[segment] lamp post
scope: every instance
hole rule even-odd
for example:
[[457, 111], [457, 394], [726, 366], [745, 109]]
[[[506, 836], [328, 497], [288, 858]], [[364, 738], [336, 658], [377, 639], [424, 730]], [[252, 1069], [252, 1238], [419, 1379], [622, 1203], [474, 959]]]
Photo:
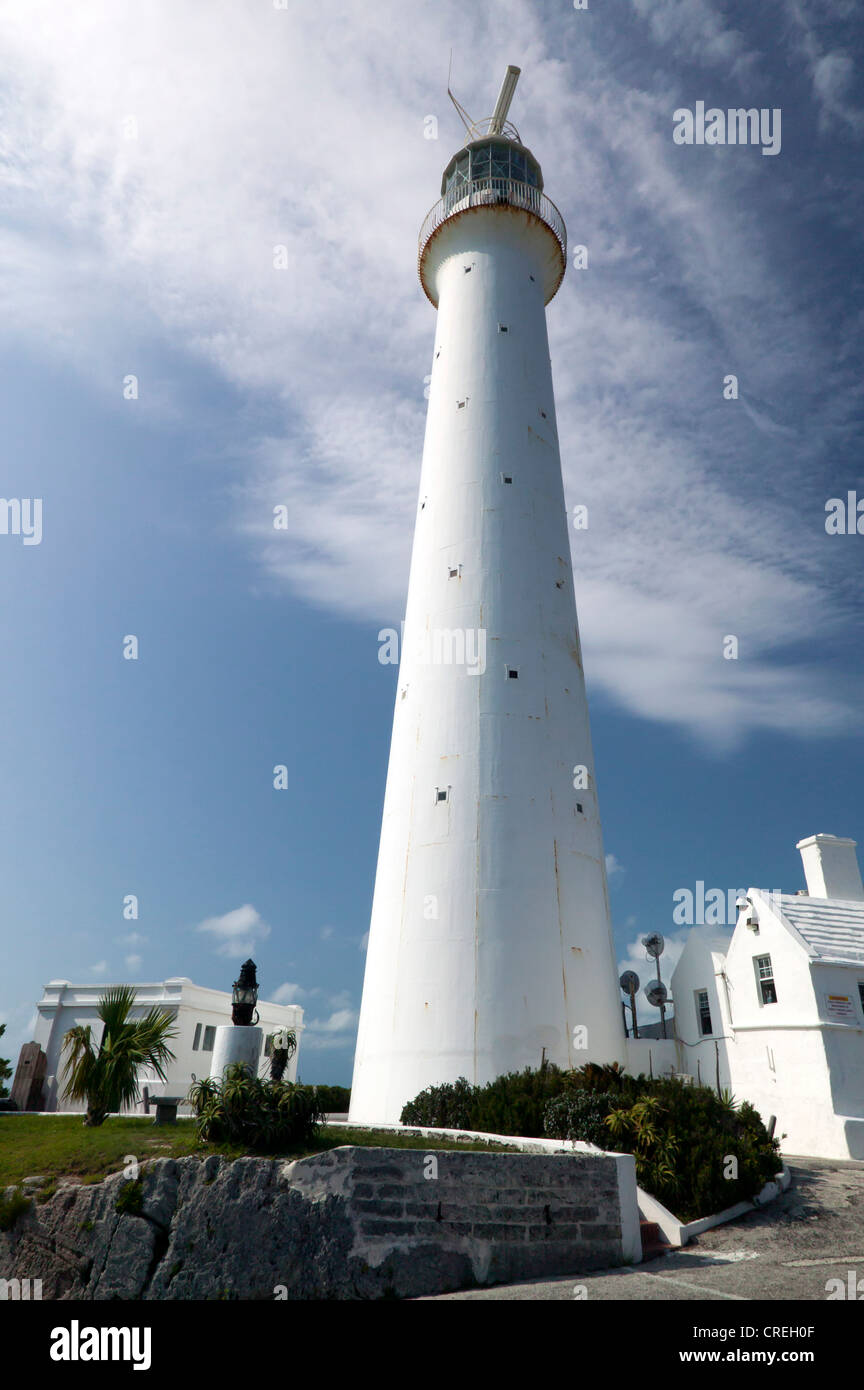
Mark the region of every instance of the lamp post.
[[[236, 1026], [249, 1026], [253, 1024], [253, 1015], [256, 1011], [258, 988], [255, 963], [249, 958], [241, 967], [239, 978], [234, 983], [232, 989], [232, 1023]], [[255, 1023], [258, 1019], [256, 1014]]]
[[241, 965], [239, 976], [232, 985], [232, 1023], [218, 1026], [216, 1030], [210, 1070], [210, 1077], [221, 1081], [228, 1067], [240, 1064], [252, 1077], [257, 1076], [263, 1041], [263, 1030], [256, 1026], [258, 1019], [257, 1009], [258, 985], [255, 962], [249, 959]]

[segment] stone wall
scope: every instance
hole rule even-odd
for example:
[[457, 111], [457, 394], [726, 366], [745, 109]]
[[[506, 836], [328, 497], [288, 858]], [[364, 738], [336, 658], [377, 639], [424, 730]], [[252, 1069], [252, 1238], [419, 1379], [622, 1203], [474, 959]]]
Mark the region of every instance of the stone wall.
[[632, 1159], [628, 1155], [495, 1153], [345, 1147], [292, 1162], [251, 1158], [161, 1159], [143, 1166], [131, 1209], [119, 1213], [115, 1206], [128, 1181], [120, 1173], [95, 1186], [65, 1185], [46, 1203], [35, 1202], [0, 1239], [0, 1278], [42, 1279], [43, 1299], [297, 1299], [409, 1297], [489, 1283], [582, 1272], [637, 1259], [638, 1220]]

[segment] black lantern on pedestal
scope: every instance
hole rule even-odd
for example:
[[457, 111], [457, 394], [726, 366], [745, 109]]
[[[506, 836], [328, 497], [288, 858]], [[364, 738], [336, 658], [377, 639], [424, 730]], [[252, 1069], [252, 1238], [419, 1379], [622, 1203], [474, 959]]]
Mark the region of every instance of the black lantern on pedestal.
[[249, 1026], [253, 1024], [253, 1013], [257, 1022], [256, 1006], [258, 995], [258, 987], [255, 963], [249, 958], [241, 967], [239, 979], [233, 983], [232, 1002], [232, 1023], [238, 1026]]

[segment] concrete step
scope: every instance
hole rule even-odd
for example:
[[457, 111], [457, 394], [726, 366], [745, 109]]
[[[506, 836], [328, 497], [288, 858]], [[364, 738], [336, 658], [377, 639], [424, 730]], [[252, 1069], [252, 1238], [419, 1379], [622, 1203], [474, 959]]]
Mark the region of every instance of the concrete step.
[[668, 1253], [670, 1247], [662, 1236], [658, 1223], [640, 1219], [640, 1230], [643, 1260], [652, 1259], [662, 1254]]

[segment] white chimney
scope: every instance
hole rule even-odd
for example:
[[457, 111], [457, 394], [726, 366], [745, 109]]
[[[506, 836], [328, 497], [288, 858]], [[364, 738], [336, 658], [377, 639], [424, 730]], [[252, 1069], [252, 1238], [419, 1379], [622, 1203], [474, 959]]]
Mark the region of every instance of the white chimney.
[[796, 847], [801, 851], [808, 893], [811, 898], [824, 898], [863, 901], [864, 897], [864, 887], [856, 855], [856, 841], [827, 834], [818, 834], [799, 841]]

